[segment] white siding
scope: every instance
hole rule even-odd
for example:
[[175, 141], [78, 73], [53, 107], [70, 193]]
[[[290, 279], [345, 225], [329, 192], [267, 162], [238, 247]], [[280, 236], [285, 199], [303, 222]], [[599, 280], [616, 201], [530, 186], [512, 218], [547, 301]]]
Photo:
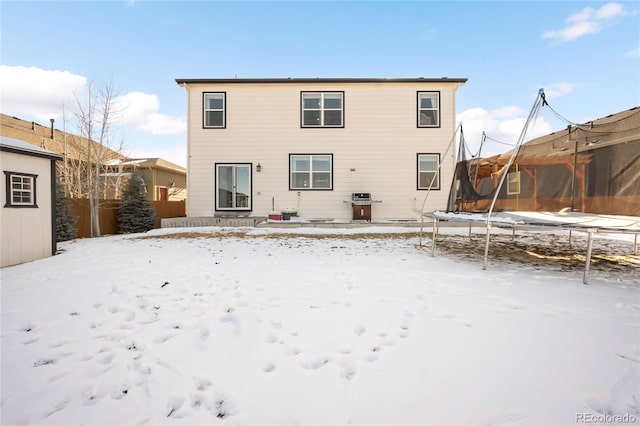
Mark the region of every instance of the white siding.
[[[51, 159], [30, 156], [1, 151], [0, 156], [2, 185], [0, 202], [1, 244], [0, 250], [1, 260], [1, 266], [13, 265], [52, 256], [52, 222]], [[5, 183], [5, 171], [37, 175], [36, 184], [36, 196], [37, 208], [13, 208], [5, 207], [8, 195]]]
[[[188, 216], [212, 216], [215, 212], [214, 164], [218, 162], [253, 163], [253, 216], [267, 215], [275, 199], [275, 210], [296, 209], [304, 218], [349, 219], [352, 215], [351, 206], [342, 202], [350, 199], [352, 192], [370, 192], [374, 198], [383, 202], [372, 206], [373, 219], [398, 219], [417, 218], [426, 192], [417, 190], [417, 153], [443, 153], [450, 142], [455, 128], [455, 90], [459, 83], [290, 83], [192, 84], [188, 86], [189, 135], [188, 150], [188, 185], [189, 191]], [[289, 191], [289, 157], [290, 153], [311, 154], [333, 154], [333, 191]], [[344, 91], [344, 128], [300, 128], [300, 99], [302, 91]], [[226, 92], [226, 129], [202, 129], [202, 92]], [[417, 91], [440, 91], [441, 123], [440, 128], [417, 128]], [[429, 209], [445, 208], [453, 167], [453, 152], [442, 160], [441, 189], [429, 194]], [[257, 173], [254, 166], [261, 163], [262, 171]]]

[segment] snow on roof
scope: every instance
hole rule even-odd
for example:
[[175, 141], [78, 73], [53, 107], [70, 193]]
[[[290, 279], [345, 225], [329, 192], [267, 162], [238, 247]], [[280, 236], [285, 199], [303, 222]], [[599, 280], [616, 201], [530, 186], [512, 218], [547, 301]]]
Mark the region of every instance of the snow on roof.
[[0, 136], [0, 146], [16, 149], [27, 153], [31, 153], [61, 159], [61, 156], [53, 152], [29, 143], [16, 139]]

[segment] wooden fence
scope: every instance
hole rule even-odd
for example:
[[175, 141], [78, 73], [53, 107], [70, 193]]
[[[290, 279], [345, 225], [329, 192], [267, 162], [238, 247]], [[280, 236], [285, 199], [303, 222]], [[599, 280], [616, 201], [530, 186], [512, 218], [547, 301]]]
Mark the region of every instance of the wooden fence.
[[[75, 199], [68, 199], [71, 210], [71, 215], [78, 217], [75, 227], [77, 231], [77, 237], [82, 238], [91, 237], [91, 229], [90, 208], [88, 199]], [[118, 200], [100, 200], [99, 218], [101, 235], [106, 235], [119, 233], [117, 222], [117, 212]], [[161, 219], [166, 218], [183, 217], [186, 213], [186, 203], [183, 199], [182, 201], [152, 201], [151, 203], [156, 212], [156, 228], [160, 228]]]

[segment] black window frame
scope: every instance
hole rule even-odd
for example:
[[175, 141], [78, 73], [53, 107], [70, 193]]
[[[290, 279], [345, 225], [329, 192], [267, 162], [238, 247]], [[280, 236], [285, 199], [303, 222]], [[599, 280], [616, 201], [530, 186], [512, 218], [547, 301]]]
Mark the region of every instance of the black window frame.
[[[334, 155], [331, 153], [289, 153], [289, 191], [333, 191], [334, 185]], [[292, 158], [295, 156], [309, 156], [309, 162], [311, 167], [313, 163], [313, 156], [328, 156], [330, 159], [330, 182], [328, 188], [312, 188], [313, 178], [313, 170], [309, 170], [309, 177], [310, 187], [305, 188], [303, 187], [293, 187], [293, 181]]]
[[[441, 128], [441, 91], [418, 91], [416, 95], [416, 107], [417, 121], [416, 123], [418, 128]], [[422, 109], [420, 106], [420, 94], [437, 94], [437, 124], [433, 125], [425, 125], [421, 124], [420, 119], [420, 113]]]
[[[305, 129], [312, 128], [334, 128], [345, 128], [345, 91], [300, 91], [300, 127]], [[324, 125], [324, 115], [325, 111], [324, 104], [324, 94], [341, 94], [341, 125]], [[322, 98], [322, 102], [321, 106], [319, 110], [322, 123], [321, 125], [304, 125], [304, 114], [305, 110], [304, 105], [304, 94], [319, 94]]]
[[[6, 188], [6, 201], [4, 207], [7, 208], [38, 208], [37, 201], [37, 179], [38, 175], [34, 174], [9, 171], [4, 171]], [[30, 191], [32, 195], [32, 199], [30, 203], [15, 203], [14, 201], [12, 179], [15, 176], [31, 179], [32, 185], [32, 190]]]
[[[253, 170], [253, 163], [249, 162], [216, 162], [214, 165], [214, 211], [219, 212], [233, 212], [244, 213], [253, 211]], [[249, 169], [250, 188], [249, 189], [249, 199], [246, 207], [219, 207], [220, 202], [218, 172], [220, 166], [233, 166], [234, 170], [238, 167], [244, 167]]]
[[435, 172], [437, 177], [436, 182], [433, 182], [437, 185], [430, 188], [432, 190], [441, 190], [441, 157], [440, 153], [417, 153], [416, 158], [416, 188], [420, 191], [425, 190], [429, 190], [429, 186], [423, 187], [420, 184], [420, 172], [421, 174], [420, 165], [420, 160], [421, 156], [437, 156], [437, 163]]
[[[227, 115], [227, 93], [223, 91], [218, 91], [214, 92], [202, 92], [202, 123], [203, 129], [226, 129]], [[223, 104], [222, 111], [222, 126], [215, 126], [207, 125], [207, 119], [206, 114], [208, 110], [206, 107], [206, 95], [222, 95]]]

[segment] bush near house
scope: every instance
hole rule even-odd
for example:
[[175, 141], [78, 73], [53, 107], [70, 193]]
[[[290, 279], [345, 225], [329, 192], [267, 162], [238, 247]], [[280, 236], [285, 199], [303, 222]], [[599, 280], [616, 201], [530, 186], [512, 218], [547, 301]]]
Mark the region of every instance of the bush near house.
[[58, 182], [56, 186], [56, 241], [65, 241], [73, 239], [77, 237], [77, 233], [75, 225], [78, 220], [78, 216], [73, 216], [71, 213], [71, 208], [68, 201], [64, 186]]
[[136, 171], [130, 178], [126, 186], [117, 210], [117, 215], [118, 225], [121, 233], [131, 233], [146, 232], [155, 228], [156, 213], [151, 204], [145, 195], [145, 184], [140, 174]]

